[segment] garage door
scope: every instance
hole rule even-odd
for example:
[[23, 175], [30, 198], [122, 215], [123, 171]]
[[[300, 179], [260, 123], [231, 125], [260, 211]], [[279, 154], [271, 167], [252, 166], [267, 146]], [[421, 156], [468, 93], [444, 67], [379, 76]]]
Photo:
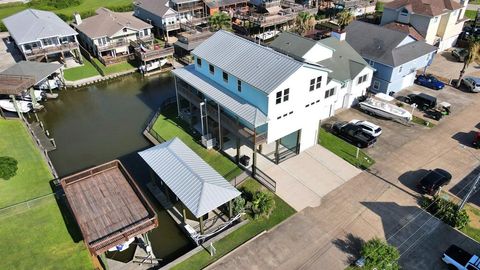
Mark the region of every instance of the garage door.
[[404, 77], [403, 76], [402, 85], [401, 89], [403, 89], [412, 85], [413, 85], [413, 83], [415, 79], [415, 72], [413, 72], [409, 74]]

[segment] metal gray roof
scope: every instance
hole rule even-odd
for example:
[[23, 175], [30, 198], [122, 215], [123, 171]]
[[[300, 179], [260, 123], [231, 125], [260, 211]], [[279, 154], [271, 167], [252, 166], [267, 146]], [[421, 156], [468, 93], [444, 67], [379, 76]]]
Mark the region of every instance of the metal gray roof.
[[167, 0], [136, 0], [138, 1], [134, 1], [134, 5], [139, 7], [151, 13], [160, 17], [162, 17], [170, 10], [174, 12], [177, 12], [175, 11], [169, 7], [169, 1]]
[[429, 53], [436, 51], [438, 48], [421, 41], [414, 41], [398, 47], [398, 46], [409, 34], [385, 28], [380, 26], [359, 21], [353, 21], [346, 29], [346, 40], [362, 57], [379, 63], [394, 67], [398, 66], [423, 56]]
[[281, 32], [275, 40], [270, 43], [269, 46], [275, 49], [288, 55], [291, 55], [297, 57], [302, 57], [311, 49], [316, 45], [316, 41], [298, 35], [290, 32]]
[[138, 153], [162, 180], [175, 194], [190, 211], [198, 218], [242, 194], [178, 138], [173, 139]]
[[0, 74], [8, 75], [12, 75], [33, 76], [35, 79], [35, 85], [41, 81], [55, 72], [61, 69], [64, 65], [57, 63], [48, 63], [28, 61], [22, 61], [17, 63], [9, 68], [1, 72]]
[[267, 116], [257, 108], [238, 96], [232, 93], [212, 80], [206, 77], [199, 72], [195, 70], [194, 65], [192, 65], [182, 68], [172, 70], [173, 74], [200, 91], [208, 97], [223, 106], [227, 110], [232, 112], [255, 127], [261, 126], [267, 122]]
[[235, 34], [220, 30], [194, 49], [192, 53], [232, 75], [247, 83], [261, 91], [269, 94], [294, 73], [305, 64], [286, 55], [269, 48], [235, 35]]
[[60, 36], [60, 37], [65, 36], [77, 35], [78, 33], [56, 15], [52, 12], [33, 9], [27, 9], [3, 19], [4, 24], [17, 44], [22, 44], [36, 41], [44, 38]]

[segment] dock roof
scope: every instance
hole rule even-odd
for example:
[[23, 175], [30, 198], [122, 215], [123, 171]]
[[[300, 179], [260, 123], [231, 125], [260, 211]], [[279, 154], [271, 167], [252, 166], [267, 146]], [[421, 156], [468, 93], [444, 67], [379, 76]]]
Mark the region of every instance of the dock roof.
[[37, 84], [52, 74], [60, 70], [64, 66], [59, 63], [48, 63], [29, 61], [21, 61], [3, 71], [0, 74], [6, 75], [27, 76], [32, 76], [34, 79], [34, 84]]
[[173, 139], [138, 153], [152, 169], [192, 213], [198, 218], [239, 196], [241, 193], [178, 138]]
[[70, 207], [76, 219], [89, 250], [96, 255], [100, 255], [109, 249], [126, 241], [131, 238], [151, 230], [156, 227], [158, 223], [155, 212], [129, 174], [118, 159], [61, 179], [61, 183]]

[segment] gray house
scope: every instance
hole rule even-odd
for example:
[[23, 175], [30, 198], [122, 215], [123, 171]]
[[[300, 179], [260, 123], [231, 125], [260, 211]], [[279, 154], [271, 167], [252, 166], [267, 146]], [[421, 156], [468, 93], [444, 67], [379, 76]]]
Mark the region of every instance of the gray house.
[[33, 9], [27, 9], [3, 19], [4, 24], [8, 30], [12, 38], [26, 60], [33, 61], [42, 61], [46, 62], [55, 61], [59, 61], [63, 62], [67, 58], [74, 57], [78, 59], [80, 56], [79, 48], [76, 36], [78, 33], [56, 15], [52, 12]]

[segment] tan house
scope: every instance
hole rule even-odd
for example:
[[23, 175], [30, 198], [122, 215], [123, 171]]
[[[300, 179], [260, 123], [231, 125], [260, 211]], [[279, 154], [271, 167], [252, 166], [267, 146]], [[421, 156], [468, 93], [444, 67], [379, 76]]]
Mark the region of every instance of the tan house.
[[82, 45], [93, 54], [98, 57], [103, 64], [107, 65], [126, 60], [134, 51], [130, 49], [133, 41], [137, 45], [143, 43], [152, 44], [154, 39], [151, 30], [153, 26], [133, 16], [132, 12], [121, 13], [111, 11], [105, 8], [101, 8], [96, 11], [96, 15], [82, 20], [79, 14], [75, 14], [75, 22], [74, 27], [79, 33], [79, 38]]
[[[381, 22], [381, 25], [386, 26], [391, 29], [402, 29], [411, 28], [408, 32], [417, 32], [422, 36], [426, 43], [436, 46], [441, 51], [445, 50], [454, 46], [466, 20], [464, 15], [468, 0], [459, 3], [453, 0], [396, 0], [385, 4]], [[398, 26], [401, 24], [405, 25], [404, 27]]]

